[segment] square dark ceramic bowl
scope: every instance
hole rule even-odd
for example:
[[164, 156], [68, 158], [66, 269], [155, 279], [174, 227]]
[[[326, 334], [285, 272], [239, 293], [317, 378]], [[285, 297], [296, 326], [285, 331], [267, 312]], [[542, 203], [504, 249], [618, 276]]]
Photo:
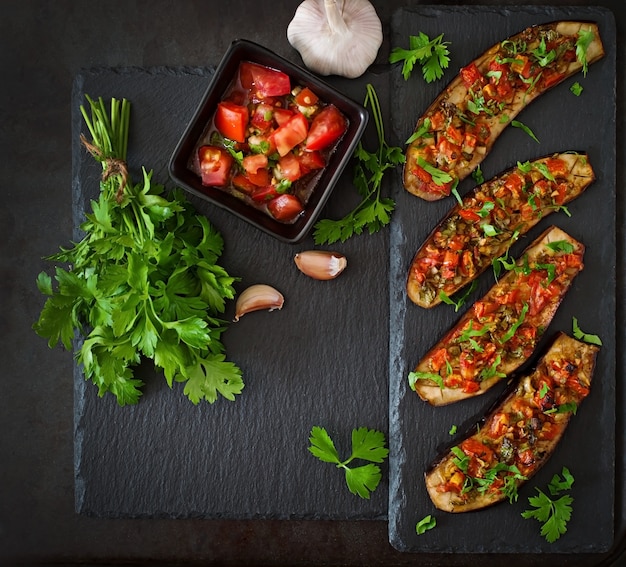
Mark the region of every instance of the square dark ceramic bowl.
[[[199, 105], [176, 147], [169, 162], [169, 173], [173, 181], [186, 190], [200, 198], [229, 211], [239, 218], [287, 243], [297, 243], [307, 235], [316, 221], [344, 169], [350, 160], [368, 122], [368, 114], [365, 108], [348, 98], [313, 74], [262, 46], [250, 41], [240, 39], [233, 42], [222, 59]], [[292, 84], [310, 88], [325, 103], [332, 103], [344, 114], [348, 122], [347, 130], [327, 159], [327, 165], [312, 178], [313, 188], [303, 212], [292, 223], [279, 222], [265, 212], [250, 205], [226, 191], [215, 187], [204, 186], [199, 175], [192, 169], [191, 160], [206, 133], [219, 103], [233, 82], [242, 61], [249, 61], [284, 72], [290, 77]]]

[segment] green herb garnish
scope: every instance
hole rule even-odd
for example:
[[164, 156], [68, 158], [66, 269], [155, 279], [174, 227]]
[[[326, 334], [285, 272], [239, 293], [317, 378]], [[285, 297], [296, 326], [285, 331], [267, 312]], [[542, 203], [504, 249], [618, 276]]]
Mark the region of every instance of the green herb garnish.
[[585, 342], [599, 346], [602, 346], [602, 342], [599, 336], [594, 334], [588, 334], [583, 332], [579, 327], [577, 318], [573, 316], [573, 333], [574, 337]]
[[423, 32], [419, 32], [418, 36], [409, 35], [409, 50], [397, 47], [392, 50], [389, 57], [389, 62], [393, 64], [398, 62], [403, 61], [402, 73], [405, 80], [409, 79], [415, 64], [419, 64], [422, 68], [423, 78], [427, 83], [431, 83], [443, 76], [444, 70], [449, 66], [449, 52], [448, 47], [451, 43], [443, 41], [443, 33], [432, 40]]
[[511, 122], [511, 126], [522, 129], [522, 130], [538, 143], [540, 143], [536, 136], [535, 135], [530, 128], [521, 122], [516, 120], [512, 120]]
[[563, 467], [562, 472], [563, 480], [556, 473], [548, 486], [550, 497], [537, 487], [538, 496], [528, 497], [529, 504], [534, 508], [525, 511], [521, 514], [523, 518], [528, 519], [533, 518], [542, 523], [541, 534], [551, 544], [567, 532], [567, 524], [571, 518], [573, 498], [568, 495], [564, 495], [557, 499], [554, 498], [562, 492], [571, 488], [574, 479], [567, 468]]
[[388, 145], [385, 140], [381, 111], [379, 101], [373, 86], [368, 83], [364, 106], [370, 106], [377, 131], [379, 147], [376, 153], [366, 151], [360, 141], [354, 154], [357, 161], [353, 182], [363, 200], [348, 214], [339, 220], [323, 219], [316, 223], [314, 231], [314, 238], [316, 245], [329, 244], [339, 241], [343, 242], [352, 236], [361, 234], [365, 228], [371, 235], [389, 224], [396, 203], [390, 198], [382, 198], [381, 193], [381, 188], [384, 172], [405, 162], [405, 156], [402, 148]]
[[427, 515], [421, 520], [416, 524], [416, 532], [419, 536], [423, 534], [427, 531], [433, 529], [436, 525], [436, 518], [431, 515]]
[[126, 166], [130, 102], [112, 99], [109, 113], [102, 99], [95, 101], [88, 97], [92, 115], [81, 105], [81, 111], [92, 137], [91, 143], [82, 135], [83, 143], [103, 169], [98, 200], [92, 202], [92, 211], [80, 227], [86, 235], [78, 243], [47, 258], [70, 266], [55, 268], [56, 290], [47, 272], [40, 273], [36, 284], [47, 299], [34, 329], [52, 348], [59, 342], [68, 350], [72, 349], [75, 333], [83, 340], [75, 356], [84, 373], [98, 388], [99, 397], [109, 392], [115, 395], [119, 405], [136, 404], [141, 394], [142, 381], [134, 377], [134, 369], [143, 358], [152, 360], [156, 368], [162, 370], [170, 388], [174, 382], [185, 382], [184, 393], [194, 405], [203, 400], [213, 403], [220, 394], [230, 401], [244, 388], [240, 369], [226, 361], [221, 336], [227, 325], [219, 316], [224, 312], [226, 299], [234, 299], [233, 278], [217, 263], [223, 249], [223, 238], [205, 217], [195, 213], [179, 190], [165, 197], [164, 186], [152, 182], [152, 173], [144, 170], [140, 183], [133, 183]]
[[[341, 460], [333, 441], [325, 429], [315, 425], [311, 431], [309, 439], [311, 446], [307, 449], [321, 461], [331, 463], [344, 470], [346, 483], [351, 493], [368, 500], [371, 494], [377, 487], [382, 477], [381, 468], [372, 463], [382, 463], [390, 451], [385, 446], [385, 435], [381, 432], [363, 427], [352, 430], [352, 453], [346, 460]], [[348, 466], [355, 459], [369, 461], [368, 464], [352, 468]]]

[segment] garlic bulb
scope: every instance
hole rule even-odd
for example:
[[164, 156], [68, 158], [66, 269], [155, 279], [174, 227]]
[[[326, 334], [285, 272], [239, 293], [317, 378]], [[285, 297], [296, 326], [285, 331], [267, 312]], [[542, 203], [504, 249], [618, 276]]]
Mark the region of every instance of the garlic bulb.
[[295, 255], [294, 260], [297, 267], [304, 274], [314, 279], [321, 280], [328, 280], [333, 279], [340, 275], [347, 266], [347, 261], [346, 256], [333, 252], [318, 250], [308, 250]]
[[368, 0], [304, 0], [297, 8], [294, 16], [287, 29], [287, 37], [289, 42], [300, 54], [305, 65], [311, 70], [322, 75], [338, 75], [350, 78], [360, 77], [374, 61], [383, 40], [382, 25], [374, 7]]
[[266, 284], [255, 284], [245, 289], [238, 297], [236, 303], [234, 321], [239, 321], [240, 317], [247, 313], [265, 309], [272, 311], [276, 309], [281, 310], [284, 303], [284, 297], [278, 290]]

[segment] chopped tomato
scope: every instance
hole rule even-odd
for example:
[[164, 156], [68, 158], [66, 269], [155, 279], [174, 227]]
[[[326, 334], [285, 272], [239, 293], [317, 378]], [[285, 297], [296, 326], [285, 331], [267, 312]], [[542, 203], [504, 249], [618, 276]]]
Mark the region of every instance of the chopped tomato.
[[463, 132], [459, 129], [450, 124], [446, 130], [446, 135], [449, 140], [454, 144], [458, 146], [462, 144], [464, 140]]
[[293, 220], [303, 212], [303, 207], [297, 196], [286, 193], [278, 196], [270, 201], [268, 205], [268, 209], [274, 218], [281, 221], [289, 221]]
[[243, 62], [240, 66], [240, 81], [243, 87], [253, 92], [261, 98], [282, 96], [291, 93], [291, 85], [289, 76], [282, 72], [268, 67], [250, 62]]
[[483, 76], [479, 70], [474, 62], [472, 62], [467, 66], [461, 69], [460, 74], [463, 81], [466, 87], [471, 88], [476, 82], [482, 82]]
[[198, 153], [201, 175], [203, 185], [221, 187], [227, 185], [230, 174], [230, 170], [234, 160], [230, 154], [225, 150], [218, 147], [205, 145], [199, 148]]
[[493, 313], [498, 310], [499, 306], [496, 302], [479, 300], [474, 305], [474, 311], [476, 315], [479, 319], [482, 319], [488, 315]]
[[446, 348], [439, 348], [430, 358], [430, 367], [434, 372], [438, 372], [445, 364], [448, 359], [448, 353]]
[[430, 116], [430, 130], [435, 131], [442, 130], [445, 124], [446, 120], [442, 110], [438, 110]]
[[465, 454], [470, 457], [475, 457], [483, 461], [488, 464], [492, 462], [494, 458], [494, 453], [492, 449], [483, 443], [475, 439], [470, 437], [461, 442], [460, 447]]
[[326, 164], [325, 160], [321, 153], [316, 151], [305, 151], [298, 154], [298, 159], [300, 163], [300, 166], [304, 174], [305, 174], [311, 171], [323, 168]]
[[235, 175], [232, 179], [233, 186], [240, 191], [249, 195], [250, 195], [258, 188], [244, 175], [240, 173]]
[[244, 157], [242, 161], [243, 168], [248, 175], [252, 175], [257, 174], [258, 170], [267, 168], [268, 164], [268, 159], [266, 155], [262, 154], [251, 154]]
[[510, 423], [509, 416], [506, 412], [497, 412], [493, 417], [488, 424], [487, 433], [490, 437], [495, 438], [502, 437], [506, 433]]
[[461, 218], [468, 221], [478, 222], [480, 220], [480, 216], [475, 212], [472, 210], [461, 208], [458, 213]]
[[542, 76], [543, 88], [548, 89], [557, 84], [563, 79], [565, 75], [553, 69], [547, 69], [543, 71]]
[[288, 122], [289, 119], [294, 115], [294, 111], [289, 109], [281, 108], [274, 108], [274, 118], [279, 127]]
[[299, 160], [293, 153], [289, 153], [280, 158], [278, 164], [278, 168], [280, 171], [282, 178], [285, 178], [292, 182], [297, 180], [303, 175]]
[[312, 106], [316, 104], [319, 100], [316, 94], [312, 90], [307, 87], [305, 87], [298, 92], [294, 99], [297, 104], [301, 106]]
[[271, 180], [271, 176], [269, 170], [264, 168], [260, 168], [254, 173], [247, 173], [246, 175], [249, 180], [255, 185], [259, 187], [263, 187], [270, 184]]
[[265, 103], [260, 103], [255, 107], [250, 120], [250, 124], [256, 129], [261, 132], [265, 132], [273, 125], [274, 107]]
[[247, 107], [235, 104], [228, 101], [223, 101], [218, 104], [215, 119], [215, 126], [224, 137], [242, 143], [246, 141], [246, 131], [249, 115]]
[[331, 104], [326, 107], [314, 117], [309, 130], [306, 145], [306, 149], [312, 151], [325, 149], [334, 143], [343, 135], [347, 128], [347, 122], [344, 116], [334, 105]]
[[251, 196], [254, 201], [263, 203], [268, 202], [277, 197], [279, 194], [274, 186], [268, 184], [263, 187], [257, 187], [253, 192]]
[[300, 113], [296, 113], [284, 124], [275, 130], [272, 137], [280, 156], [284, 156], [291, 151], [294, 147], [303, 142], [307, 138], [308, 128], [308, 122], [305, 116]]

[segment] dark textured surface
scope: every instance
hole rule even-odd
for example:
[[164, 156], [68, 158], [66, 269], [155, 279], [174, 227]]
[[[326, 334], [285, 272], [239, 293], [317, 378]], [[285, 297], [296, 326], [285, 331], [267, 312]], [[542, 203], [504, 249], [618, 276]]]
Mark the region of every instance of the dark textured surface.
[[[407, 551], [525, 552], [605, 552], [613, 545], [613, 520], [615, 445], [615, 200], [615, 28], [612, 12], [597, 8], [566, 10], [553, 8], [487, 9], [442, 7], [400, 11], [393, 17], [392, 32], [397, 44], [418, 26], [429, 36], [443, 32], [453, 54], [449, 69], [457, 70], [499, 41], [531, 25], [566, 19], [597, 21], [606, 51], [606, 58], [590, 66], [587, 76], [574, 76], [537, 99], [516, 117], [533, 131], [541, 144], [537, 144], [524, 131], [511, 127], [502, 134], [481, 166], [486, 180], [516, 164], [548, 154], [572, 150], [586, 151], [597, 178], [584, 194], [568, 206], [571, 217], [561, 212], [548, 215], [512, 248], [514, 258], [548, 226], [555, 224], [586, 245], [584, 270], [576, 280], [539, 345], [537, 355], [558, 330], [572, 333], [572, 316], [577, 318], [581, 327], [602, 337], [603, 345], [597, 363], [591, 393], [571, 423], [561, 443], [545, 467], [520, 490], [518, 503], [495, 506], [480, 512], [453, 515], [436, 511], [424, 487], [423, 473], [451, 440], [448, 432], [454, 423], [462, 433], [468, 424], [479, 419], [506, 387], [504, 381], [482, 396], [443, 407], [431, 407], [408, 388], [407, 375], [432, 346], [495, 281], [490, 269], [479, 278], [479, 286], [459, 312], [445, 304], [426, 310], [411, 303], [402, 284], [414, 253], [436, 224], [456, 202], [452, 198], [428, 204], [400, 190], [395, 195], [399, 206], [391, 229], [392, 280], [400, 284], [392, 287], [391, 316], [396, 333], [391, 335], [390, 505], [389, 512], [390, 540], [396, 548]], [[544, 489], [554, 474], [559, 472], [566, 465], [577, 479], [572, 493], [576, 503], [566, 536], [551, 545], [539, 534], [539, 525], [520, 517], [536, 487]], [[401, 112], [391, 115], [400, 140], [409, 136], [411, 119], [428, 106], [442, 87], [433, 85], [416, 93], [397, 72], [393, 90], [406, 100]], [[429, 513], [437, 517], [438, 527], [418, 537], [414, 524]], [[585, 88], [578, 98], [568, 90], [576, 79]], [[471, 177], [458, 186], [460, 195], [475, 185]], [[467, 29], [483, 29], [480, 42], [466, 34]], [[442, 79], [444, 85], [454, 77], [454, 71]], [[484, 529], [497, 524], [498, 530]]]
[[[73, 84], [77, 75], [94, 68], [188, 69], [192, 73], [216, 65], [233, 38], [244, 37], [263, 44], [297, 62], [299, 57], [288, 44], [284, 34], [298, 1], [194, 0], [174, 3], [163, 0], [115, 0], [98, 4], [68, 0], [4, 2], [0, 28], [0, 63], [4, 72], [0, 100], [1, 187], [0, 230], [3, 317], [0, 321], [4, 385], [0, 403], [0, 449], [4, 459], [0, 469], [0, 564], [5, 565], [379, 565], [457, 566], [474, 565], [575, 566], [622, 565], [623, 533], [626, 511], [621, 491], [615, 493], [615, 547], [603, 554], [523, 554], [507, 555], [455, 553], [456, 545], [447, 553], [400, 553], [389, 544], [386, 521], [173, 519], [163, 518], [101, 518], [75, 512], [73, 403], [74, 399], [72, 355], [58, 348], [51, 350], [30, 329], [44, 302], [35, 285], [36, 275], [49, 264], [40, 259], [73, 238], [74, 222], [72, 211]], [[624, 176], [624, 44], [616, 42], [618, 72], [617, 147], [618, 290], [624, 290], [622, 183]], [[374, 1], [384, 25], [385, 39], [377, 63], [382, 70], [390, 49], [390, 17], [400, 6], [420, 6], [416, 0]], [[623, 446], [623, 327], [617, 329], [617, 446]], [[313, 287], [300, 288], [295, 297], [310, 318], [317, 313], [310, 300]], [[179, 393], [168, 391], [159, 380], [150, 383], [145, 400], [160, 394], [173, 401]], [[338, 378], [341, 387], [353, 392], [360, 376], [355, 372]], [[618, 451], [617, 484], [623, 485], [624, 452]], [[355, 311], [375, 299], [351, 296], [350, 304]], [[362, 84], [337, 79], [338, 86], [361, 93]], [[618, 294], [616, 321], [624, 320], [622, 293]], [[585, 6], [585, 0], [555, 0], [552, 4]], [[617, 37], [625, 37], [624, 16], [617, 17]], [[174, 415], [167, 413], [162, 428], [175, 427]], [[165, 164], [150, 163], [164, 180]], [[516, 3], [490, 0], [479, 4], [498, 6]], [[246, 395], [262, 381], [248, 380]], [[605, 0], [596, 4], [615, 9], [618, 3]], [[314, 369], [299, 379], [312, 381]], [[373, 272], [365, 268], [360, 277], [370, 278]], [[274, 451], [279, 443], [270, 439], [267, 445]], [[394, 106], [405, 104], [392, 93]], [[254, 337], [253, 345], [261, 345], [264, 337]], [[357, 343], [366, 355], [372, 347]], [[172, 457], [164, 450], [163, 462]], [[120, 483], [134, 482], [132, 475]], [[155, 129], [163, 121], [154, 118]]]

